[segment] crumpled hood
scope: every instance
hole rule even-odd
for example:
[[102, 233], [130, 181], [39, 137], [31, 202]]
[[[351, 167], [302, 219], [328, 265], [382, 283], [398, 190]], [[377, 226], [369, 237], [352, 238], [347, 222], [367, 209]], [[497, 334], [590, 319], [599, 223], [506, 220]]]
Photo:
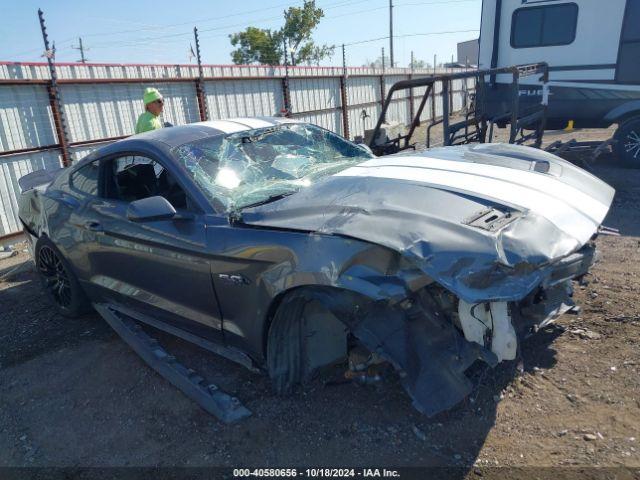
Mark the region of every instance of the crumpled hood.
[[379, 244], [395, 250], [408, 257], [427, 274], [468, 302], [517, 300], [525, 296], [539, 283], [555, 261], [576, 251], [593, 237], [608, 211], [615, 192], [611, 187], [587, 172], [549, 153], [527, 147], [499, 144], [481, 144], [472, 146], [445, 147], [412, 154], [401, 154], [373, 159], [340, 172], [277, 202], [243, 210], [242, 221], [247, 224], [344, 235]]

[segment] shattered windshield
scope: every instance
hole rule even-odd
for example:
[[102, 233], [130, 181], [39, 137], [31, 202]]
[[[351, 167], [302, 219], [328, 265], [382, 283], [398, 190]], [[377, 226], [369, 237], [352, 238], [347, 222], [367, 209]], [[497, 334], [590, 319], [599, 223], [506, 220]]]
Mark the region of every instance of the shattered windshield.
[[227, 212], [276, 200], [311, 185], [320, 179], [373, 157], [371, 153], [329, 131], [309, 124], [287, 123], [272, 127], [207, 138], [179, 146], [174, 149], [174, 155], [218, 209], [223, 209]]

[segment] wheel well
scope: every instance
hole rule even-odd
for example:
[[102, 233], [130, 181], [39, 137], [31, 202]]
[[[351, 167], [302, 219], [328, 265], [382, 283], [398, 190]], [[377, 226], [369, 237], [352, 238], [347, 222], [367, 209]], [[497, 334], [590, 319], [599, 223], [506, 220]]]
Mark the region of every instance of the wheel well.
[[[317, 286], [297, 287], [281, 293], [271, 303], [263, 334], [267, 368], [277, 391], [281, 393], [288, 393], [296, 384], [304, 383], [312, 377], [316, 371], [340, 361], [347, 357], [350, 343], [350, 326], [360, 313], [360, 308], [371, 304], [372, 299], [354, 291], [328, 286]], [[280, 315], [280, 310], [286, 302], [287, 307]]]
[[626, 123], [633, 120], [640, 120], [640, 110], [636, 110], [636, 111], [629, 112], [625, 114], [618, 119], [616, 121], [618, 126], [616, 131], [618, 130]]
[[[278, 310], [287, 296], [304, 292], [322, 303], [324, 307], [335, 315], [340, 318], [339, 310], [344, 310], [344, 302], [345, 296], [349, 297], [350, 303], [355, 306], [358, 302], [369, 302], [371, 299], [359, 293], [341, 288], [322, 285], [304, 285], [285, 290], [277, 294], [270, 303], [263, 323], [262, 340], [263, 351], [266, 352], [269, 338], [269, 331]], [[333, 294], [341, 300], [335, 302], [337, 308], [331, 308], [323, 302], [330, 300]]]

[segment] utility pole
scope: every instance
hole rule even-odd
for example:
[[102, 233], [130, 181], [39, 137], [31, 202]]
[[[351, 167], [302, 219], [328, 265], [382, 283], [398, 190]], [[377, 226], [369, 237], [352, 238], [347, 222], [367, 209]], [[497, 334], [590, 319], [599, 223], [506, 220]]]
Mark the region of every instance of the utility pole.
[[198, 101], [200, 117], [202, 121], [208, 120], [208, 114], [206, 104], [206, 96], [204, 88], [204, 77], [201, 59], [201, 55], [200, 48], [198, 32], [197, 27], [194, 26], [194, 37], [196, 49], [196, 54], [198, 69], [198, 79], [196, 82], [196, 92]]
[[38, 8], [38, 15], [45, 49], [45, 53], [51, 78], [50, 83], [47, 87], [52, 114], [55, 128], [62, 155], [62, 163], [63, 167], [69, 166], [72, 160], [70, 154], [66, 126], [57, 87], [57, 73], [55, 67], [55, 42], [52, 50], [50, 47], [46, 29], [43, 11]]
[[343, 75], [347, 76], [346, 75], [346, 55], [345, 44], [342, 44], [342, 55], [343, 71]]
[[436, 68], [437, 56], [438, 55], [434, 54], [433, 71], [434, 74], [436, 74]]
[[381, 49], [381, 59], [383, 73], [385, 70], [385, 51], [383, 46]]
[[394, 57], [393, 34], [393, 0], [389, 0], [389, 34], [390, 56], [390, 67], [393, 68], [394, 66]]
[[72, 46], [73, 49], [76, 49], [80, 51], [81, 59], [78, 61], [84, 64], [89, 59], [86, 59], [85, 54], [85, 50], [83, 46], [82, 39], [80, 36], [79, 39], [78, 37], [79, 42], [78, 46]]
[[412, 50], [411, 52], [410, 69], [412, 73], [414, 70], [414, 53]]

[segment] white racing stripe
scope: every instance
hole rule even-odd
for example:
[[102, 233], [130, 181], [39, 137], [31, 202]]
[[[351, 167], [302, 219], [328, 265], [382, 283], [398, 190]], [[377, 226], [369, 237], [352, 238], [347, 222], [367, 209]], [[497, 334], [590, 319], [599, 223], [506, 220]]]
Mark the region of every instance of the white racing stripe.
[[[448, 171], [470, 174], [480, 179], [487, 177], [515, 184], [544, 193], [564, 202], [591, 218], [596, 223], [601, 223], [608, 211], [609, 207], [582, 191], [572, 186], [557, 180], [555, 176], [537, 172], [517, 169], [495, 165], [470, 162], [460, 162], [428, 157], [403, 157], [397, 158], [389, 157], [376, 159], [358, 165], [358, 167], [380, 167], [384, 166], [417, 168], [429, 170]], [[519, 198], [509, 202], [520, 206]]]
[[225, 120], [213, 120], [211, 121], [199, 122], [198, 125], [212, 128], [223, 132], [228, 134], [251, 129], [247, 126], [233, 121]]
[[[587, 242], [596, 230], [600, 222], [595, 220], [586, 214], [582, 208], [576, 208], [565, 201], [554, 197], [548, 193], [540, 191], [530, 187], [497, 178], [492, 178], [456, 171], [409, 167], [405, 166], [390, 166], [368, 167], [360, 165], [352, 167], [340, 172], [335, 176], [358, 177], [371, 177], [420, 182], [438, 187], [442, 187], [476, 195], [529, 210], [546, 218], [553, 223], [560, 229], [577, 240], [582, 244]], [[550, 182], [555, 180], [549, 178]]]
[[270, 122], [263, 119], [242, 117], [230, 119], [230, 121], [239, 123], [247, 126], [248, 128], [253, 129], [272, 127], [277, 124], [274, 122]]

